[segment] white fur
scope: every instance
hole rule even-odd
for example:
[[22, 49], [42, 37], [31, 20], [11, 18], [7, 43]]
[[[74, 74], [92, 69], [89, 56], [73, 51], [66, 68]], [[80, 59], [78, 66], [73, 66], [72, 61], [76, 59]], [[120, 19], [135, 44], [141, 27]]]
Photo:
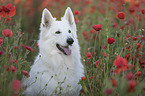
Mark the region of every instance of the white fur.
[[[78, 83], [82, 76], [84, 76], [84, 68], [81, 62], [80, 50], [77, 38], [76, 31], [76, 25], [75, 23], [73, 14], [70, 8], [68, 7], [65, 12], [64, 16], [61, 19], [61, 21], [56, 21], [56, 19], [52, 17], [51, 13], [46, 9], [43, 10], [41, 24], [40, 28], [41, 32], [40, 33], [40, 38], [38, 42], [39, 44], [39, 53], [35, 60], [34, 64], [31, 67], [30, 74], [29, 72], [30, 77], [23, 80], [23, 85], [27, 87], [25, 91], [22, 93], [28, 96], [38, 96], [42, 95], [47, 96], [78, 96], [80, 92], [81, 88], [81, 85], [79, 84]], [[56, 47], [56, 43], [60, 44], [63, 46], [67, 46], [66, 40], [70, 37], [73, 38], [74, 42], [69, 48], [71, 49], [71, 55], [65, 55]], [[58, 30], [63, 33], [59, 34], [55, 34], [56, 30], [57, 32]], [[71, 33], [68, 32], [68, 30], [71, 30]]]

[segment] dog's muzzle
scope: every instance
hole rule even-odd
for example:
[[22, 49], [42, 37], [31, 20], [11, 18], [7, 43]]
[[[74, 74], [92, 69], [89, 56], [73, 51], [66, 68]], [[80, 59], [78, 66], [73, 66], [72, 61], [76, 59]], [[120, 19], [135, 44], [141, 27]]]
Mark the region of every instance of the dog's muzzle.
[[71, 49], [70, 51], [69, 46], [63, 46], [59, 44], [56, 44], [56, 46], [60, 51], [66, 55], [71, 55]]
[[68, 45], [68, 46], [63, 46], [59, 44], [56, 44], [56, 46], [60, 51], [66, 55], [71, 55], [71, 49], [70, 51], [69, 45], [72, 45], [74, 41], [72, 38], [68, 38], [66, 41]]

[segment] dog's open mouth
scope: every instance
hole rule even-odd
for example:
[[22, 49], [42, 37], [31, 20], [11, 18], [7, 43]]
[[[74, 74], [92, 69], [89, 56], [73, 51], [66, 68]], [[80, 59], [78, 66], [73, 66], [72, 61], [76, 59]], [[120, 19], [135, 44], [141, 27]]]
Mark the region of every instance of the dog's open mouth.
[[58, 44], [56, 44], [56, 47], [62, 52], [66, 55], [70, 55], [71, 53], [71, 51], [68, 46], [62, 46]]

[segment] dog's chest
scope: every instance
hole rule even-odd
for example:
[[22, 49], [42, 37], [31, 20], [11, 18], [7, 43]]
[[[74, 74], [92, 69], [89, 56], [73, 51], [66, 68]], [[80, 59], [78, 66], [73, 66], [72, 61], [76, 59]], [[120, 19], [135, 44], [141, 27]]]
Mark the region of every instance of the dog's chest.
[[53, 67], [55, 68], [51, 70], [50, 68], [51, 72], [57, 81], [62, 82], [66, 80], [66, 79], [70, 81], [74, 78], [76, 78], [74, 73], [78, 70], [75, 69], [75, 66], [74, 61], [73, 63], [71, 58], [64, 58], [61, 60], [57, 62], [60, 64], [56, 64], [59, 66]]
[[[67, 57], [62, 57], [60, 58], [59, 56], [59, 59], [55, 58], [56, 59], [52, 58], [50, 59], [52, 60], [44, 60], [44, 59], [37, 63], [38, 65], [39, 66], [35, 65], [37, 66], [34, 65], [33, 68], [36, 72], [36, 70], [39, 71], [41, 73], [46, 73], [42, 75], [47, 75], [43, 77], [45, 77], [50, 76], [54, 78], [56, 80], [60, 82], [61, 82], [65, 79], [70, 80], [77, 77], [75, 73], [75, 72], [79, 71], [75, 69], [77, 69], [76, 66], [75, 62], [72, 61], [75, 61], [71, 59], [73, 58]], [[34, 67], [35, 66], [35, 69]]]

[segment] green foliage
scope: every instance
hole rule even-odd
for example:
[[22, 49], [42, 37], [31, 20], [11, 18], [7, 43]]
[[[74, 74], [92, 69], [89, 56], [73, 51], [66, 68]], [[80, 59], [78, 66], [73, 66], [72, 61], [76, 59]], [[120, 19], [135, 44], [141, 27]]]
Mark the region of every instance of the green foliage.
[[[104, 96], [109, 95], [109, 93], [106, 93], [106, 90], [109, 89], [113, 90], [109, 96], [143, 96], [145, 93], [144, 75], [145, 73], [144, 69], [145, 61], [145, 38], [145, 28], [144, 21], [145, 15], [140, 13], [140, 9], [144, 7], [144, 3], [140, 3], [144, 1], [142, 0], [139, 2], [140, 8], [135, 7], [135, 13], [130, 13], [129, 11], [130, 5], [132, 8], [132, 4], [129, 2], [125, 3], [120, 0], [117, 1], [113, 0], [98, 0], [96, 3], [96, 0], [87, 0], [91, 2], [90, 4], [85, 2], [77, 3], [73, 1], [64, 1], [64, 0], [56, 2], [58, 0], [49, 2], [48, 6], [42, 6], [42, 1], [36, 1], [34, 2], [22, 0], [20, 4], [15, 3], [17, 9], [17, 13], [9, 23], [6, 18], [0, 17], [0, 38], [3, 38], [3, 43], [0, 48], [0, 53], [2, 50], [5, 54], [0, 54], [0, 92], [1, 96], [11, 96], [14, 94], [19, 94], [13, 89], [12, 82], [15, 80], [21, 80], [23, 76], [28, 77], [28, 74], [24, 74], [23, 69], [29, 73], [30, 67], [33, 63], [34, 59], [38, 52], [38, 48], [34, 45], [37, 43], [39, 32], [39, 27], [41, 14], [44, 7], [48, 7], [53, 14], [60, 19], [60, 13], [62, 17], [62, 15], [66, 6], [71, 6], [73, 10], [79, 10], [81, 13], [81, 15], [75, 15], [75, 18], [79, 18], [79, 22], [77, 25], [78, 33], [77, 31], [80, 46], [81, 48], [82, 63], [83, 63], [85, 70], [85, 76], [86, 80], [80, 80], [79, 84], [83, 85], [82, 86], [81, 96]], [[118, 68], [114, 65], [114, 61], [119, 54], [121, 58], [126, 58], [128, 66], [126, 70], [123, 71], [118, 74], [114, 71]], [[1, 34], [4, 29], [10, 29], [13, 33], [12, 37], [7, 37]], [[91, 27], [96, 24], [102, 24], [102, 30], [96, 31]], [[124, 20], [118, 18], [117, 13], [121, 11], [127, 15]], [[111, 44], [108, 44], [107, 41], [109, 37], [114, 38], [115, 42]], [[128, 80], [125, 78], [130, 71], [133, 75], [132, 79]], [[118, 86], [112, 86], [111, 77], [115, 80]], [[91, 57], [89, 60], [85, 54], [91, 51]], [[135, 82], [135, 86], [134, 87], [130, 86], [134, 83], [128, 84], [131, 80]], [[129, 92], [128, 90], [130, 89], [129, 86], [135, 91]], [[13, 65], [16, 69], [15, 73], [12, 67]], [[86, 32], [87, 36], [86, 38], [83, 32]], [[7, 0], [2, 4], [7, 4]], [[96, 6], [93, 12], [93, 6]], [[106, 52], [106, 56], [102, 55]], [[99, 62], [96, 64], [97, 59]], [[137, 73], [141, 71], [141, 74]], [[12, 5], [14, 3], [11, 1]], [[139, 19], [142, 18], [142, 20]]]

